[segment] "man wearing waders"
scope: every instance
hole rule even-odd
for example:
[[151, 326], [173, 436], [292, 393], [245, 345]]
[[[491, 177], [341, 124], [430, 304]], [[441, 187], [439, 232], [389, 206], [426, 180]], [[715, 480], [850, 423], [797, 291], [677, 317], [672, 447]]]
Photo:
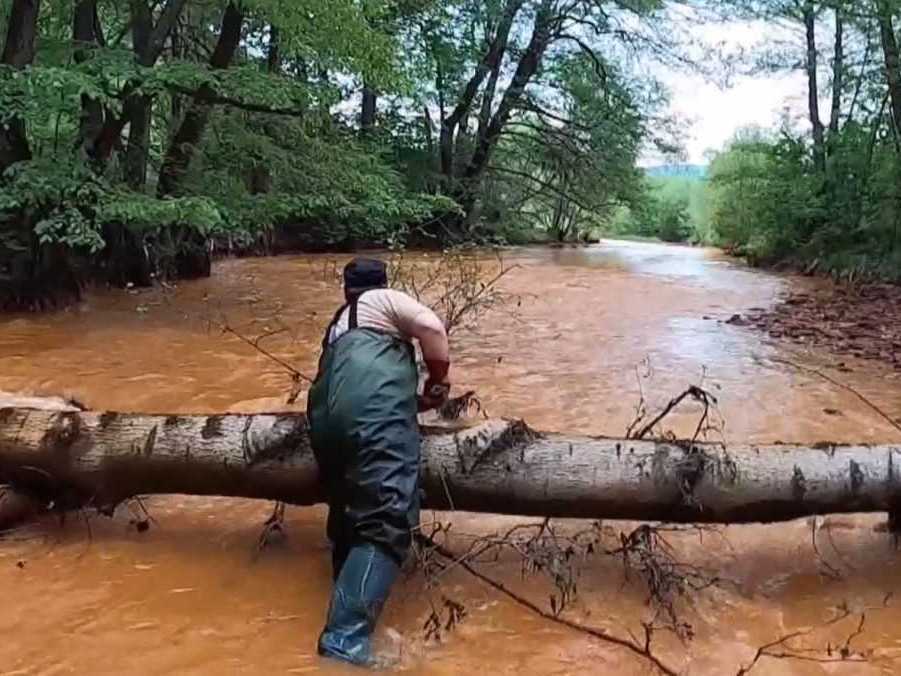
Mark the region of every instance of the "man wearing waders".
[[[411, 545], [411, 530], [419, 526], [419, 479], [420, 439], [416, 412], [439, 407], [448, 397], [449, 350], [445, 327], [435, 313], [402, 292], [387, 288], [386, 264], [376, 260], [356, 259], [344, 268], [345, 304], [335, 315], [325, 335], [317, 378], [309, 393], [308, 408], [312, 444], [329, 502], [327, 533], [331, 541], [334, 584], [326, 626], [318, 641], [319, 654], [360, 665], [372, 665], [370, 638], [384, 602]], [[418, 377], [412, 340], [418, 340], [429, 372], [423, 395], [417, 398]]]

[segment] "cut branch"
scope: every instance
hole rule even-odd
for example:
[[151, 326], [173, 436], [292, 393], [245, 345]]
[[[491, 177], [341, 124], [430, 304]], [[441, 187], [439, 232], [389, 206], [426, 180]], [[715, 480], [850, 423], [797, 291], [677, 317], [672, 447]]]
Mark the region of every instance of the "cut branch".
[[42, 510], [40, 503], [34, 499], [9, 487], [0, 486], [0, 533], [12, 529], [27, 521]]
[[511, 590], [501, 582], [490, 577], [479, 570], [465, 559], [461, 559], [445, 548], [431, 539], [423, 538], [426, 546], [432, 548], [442, 556], [454, 562], [472, 575], [523, 607], [547, 620], [564, 626], [592, 637], [625, 649], [642, 658], [647, 660], [662, 673], [672, 676], [676, 676], [677, 671], [668, 666], [652, 653], [650, 649], [650, 635], [643, 644], [633, 639], [627, 639], [616, 636], [605, 630], [578, 623], [562, 616], [558, 613], [546, 610], [535, 603]]

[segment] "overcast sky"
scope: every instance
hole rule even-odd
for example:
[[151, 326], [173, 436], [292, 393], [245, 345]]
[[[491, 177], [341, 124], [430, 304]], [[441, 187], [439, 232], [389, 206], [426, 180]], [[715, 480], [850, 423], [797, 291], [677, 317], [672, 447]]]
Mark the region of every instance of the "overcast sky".
[[[719, 150], [732, 138], [736, 131], [744, 127], [755, 125], [771, 128], [778, 126], [784, 109], [788, 106], [794, 112], [803, 112], [805, 104], [806, 88], [805, 75], [800, 72], [777, 75], [742, 76], [734, 78], [727, 89], [700, 76], [680, 71], [662, 71], [657, 74], [671, 91], [671, 111], [690, 121], [687, 135], [683, 140], [688, 154], [687, 161], [693, 164], [706, 164], [705, 153], [710, 150]], [[759, 24], [743, 23], [700, 26], [692, 31], [695, 36], [709, 44], [722, 43], [728, 48], [739, 46], [752, 51], [772, 37], [773, 26], [765, 28]], [[660, 164], [661, 158], [647, 157], [644, 164]]]
[[784, 109], [788, 104], [793, 110], [803, 103], [805, 85], [802, 74], [795, 74], [790, 77], [743, 77], [735, 81], [732, 87], [723, 89], [698, 77], [688, 78], [684, 75], [669, 83], [672, 93], [671, 111], [692, 121], [684, 140], [687, 152], [687, 162], [694, 164], [706, 164], [705, 153], [709, 150], [719, 150], [732, 138], [737, 130], [754, 125], [771, 128], [778, 126]]

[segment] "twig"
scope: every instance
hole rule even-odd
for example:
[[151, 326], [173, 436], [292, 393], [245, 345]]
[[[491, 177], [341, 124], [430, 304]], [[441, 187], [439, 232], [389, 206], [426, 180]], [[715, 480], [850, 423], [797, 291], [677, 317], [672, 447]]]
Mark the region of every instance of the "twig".
[[[627, 427], [625, 434], [625, 439], [631, 439], [635, 428], [644, 421], [647, 415], [647, 403], [644, 394], [644, 390], [642, 380], [642, 376], [639, 372], [639, 365], [635, 366], [635, 374], [639, 392], [639, 399], [633, 421]], [[646, 358], [642, 363], [647, 366], [647, 372], [644, 377], [650, 377], [652, 372], [651, 368], [650, 359]]]
[[517, 603], [543, 618], [606, 642], [619, 646], [651, 662], [660, 672], [669, 676], [676, 676], [678, 672], [664, 663], [650, 651], [650, 636], [643, 645], [633, 640], [621, 638], [613, 635], [604, 630], [580, 624], [566, 618], [555, 612], [548, 612], [531, 601], [513, 592], [502, 583], [486, 575], [478, 570], [465, 559], [460, 559], [440, 544], [420, 534], [420, 538], [426, 539], [428, 545], [442, 556], [453, 561], [469, 573], [495, 589]]
[[840, 570], [831, 565], [822, 555], [817, 544], [817, 534], [818, 518], [815, 514], [812, 521], [811, 538], [812, 536], [812, 546], [818, 561], [824, 566], [826, 575], [834, 580], [840, 580], [844, 578]]
[[[287, 362], [273, 354], [258, 344], [258, 340], [250, 339], [234, 329], [227, 324], [221, 324], [220, 327], [223, 333], [227, 333], [236, 337], [246, 344], [250, 346], [269, 359], [281, 366], [296, 378], [301, 379], [309, 383], [314, 381], [306, 375]], [[266, 337], [274, 334], [267, 334], [262, 337]]]
[[848, 636], [840, 647], [835, 648], [830, 644], [824, 649], [811, 649], [801, 648], [795, 649], [788, 645], [790, 641], [808, 636], [818, 630], [832, 626], [856, 614], [845, 603], [838, 607], [838, 614], [817, 627], [791, 632], [758, 648], [751, 662], [737, 670], [736, 676], [745, 676], [756, 667], [762, 658], [784, 659], [818, 663], [862, 663], [870, 661], [866, 655], [852, 650], [851, 642], [863, 633], [868, 611], [882, 610], [888, 607], [893, 594], [889, 593], [884, 597], [882, 605], [864, 608], [860, 613], [860, 618], [854, 631]]
[[901, 433], [901, 424], [895, 420], [882, 409], [861, 393], [854, 388], [816, 369], [799, 364], [783, 358], [773, 357], [771, 361], [784, 364], [819, 377], [824, 380], [834, 385], [851, 393], [886, 421], [897, 430]]
[[697, 440], [698, 435], [701, 433], [703, 426], [707, 419], [709, 406], [711, 402], [715, 404], [717, 400], [714, 396], [701, 388], [696, 386], [691, 386], [678, 396], [670, 400], [666, 407], [649, 423], [642, 428], [639, 432], [630, 438], [639, 440], [646, 438], [649, 433], [683, 401], [689, 397], [705, 405], [705, 410], [696, 430], [692, 443]]
[[284, 521], [286, 505], [282, 502], [276, 502], [272, 513], [263, 524], [263, 528], [257, 542], [256, 555], [260, 554], [270, 542], [270, 538], [275, 532], [284, 535], [285, 531], [284, 525]]

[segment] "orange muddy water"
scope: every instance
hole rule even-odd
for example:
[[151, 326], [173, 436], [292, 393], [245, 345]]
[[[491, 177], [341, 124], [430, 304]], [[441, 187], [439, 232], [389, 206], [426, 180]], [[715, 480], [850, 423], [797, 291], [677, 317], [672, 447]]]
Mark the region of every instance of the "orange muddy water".
[[[490, 415], [523, 417], [535, 428], [590, 434], [622, 435], [642, 395], [652, 408], [699, 381], [719, 397], [725, 442], [901, 442], [901, 435], [848, 392], [778, 361], [786, 359], [835, 374], [895, 417], [901, 418], [901, 375], [876, 363], [775, 343], [751, 329], [723, 323], [734, 313], [772, 306], [782, 294], [815, 282], [751, 271], [713, 251], [646, 244], [608, 242], [586, 249], [511, 251], [506, 260], [519, 266], [502, 281], [506, 290], [523, 295], [519, 313], [495, 312], [453, 338], [455, 387], [476, 390]], [[314, 649], [327, 604], [331, 580], [322, 508], [288, 508], [287, 539], [256, 554], [257, 537], [272, 505], [242, 500], [159, 496], [146, 501], [154, 520], [149, 532], [137, 533], [125, 508], [114, 518], [69, 519], [62, 527], [50, 518], [0, 541], [0, 674], [357, 673], [319, 660]], [[82, 306], [67, 312], [0, 319], [0, 390], [74, 395], [89, 407], [146, 412], [247, 412], [282, 409], [290, 379], [284, 371], [238, 339], [210, 325], [224, 320], [248, 336], [288, 328], [262, 345], [307, 373], [314, 371], [320, 333], [339, 299], [333, 257], [299, 256], [221, 262], [210, 279], [147, 292], [92, 292]], [[901, 674], [901, 600], [887, 599], [901, 584], [901, 556], [881, 528], [881, 515], [820, 519], [814, 551], [811, 521], [670, 536], [670, 543], [681, 560], [703, 566], [725, 580], [720, 586], [692, 593], [678, 602], [681, 620], [692, 624], [694, 639], [684, 642], [657, 632], [651, 649], [675, 671], [693, 674], [736, 674], [762, 646], [795, 631], [806, 635], [768, 652], [804, 651], [808, 660], [761, 657], [751, 674]], [[380, 651], [400, 659], [396, 669], [414, 674], [655, 674], [647, 661], [623, 649], [541, 618], [456, 568], [431, 593], [415, 571], [398, 583], [378, 632]], [[582, 564], [577, 598], [565, 617], [627, 638], [653, 616], [645, 587], [634, 575], [626, 581], [621, 560], [597, 557]], [[511, 555], [480, 569], [545, 608], [554, 586], [541, 574], [522, 578], [520, 562]], [[439, 641], [424, 639], [430, 596], [440, 605], [443, 594], [465, 605], [468, 615]], [[480, 515], [424, 513], [423, 519], [451, 521], [453, 532], [487, 536], [524, 520]], [[668, 423], [678, 433], [690, 432], [699, 411], [689, 409]], [[611, 539], [633, 524], [605, 523]], [[843, 649], [862, 662], [839, 662]], [[844, 608], [850, 617], [826, 626]], [[562, 531], [586, 525], [561, 522]]]

